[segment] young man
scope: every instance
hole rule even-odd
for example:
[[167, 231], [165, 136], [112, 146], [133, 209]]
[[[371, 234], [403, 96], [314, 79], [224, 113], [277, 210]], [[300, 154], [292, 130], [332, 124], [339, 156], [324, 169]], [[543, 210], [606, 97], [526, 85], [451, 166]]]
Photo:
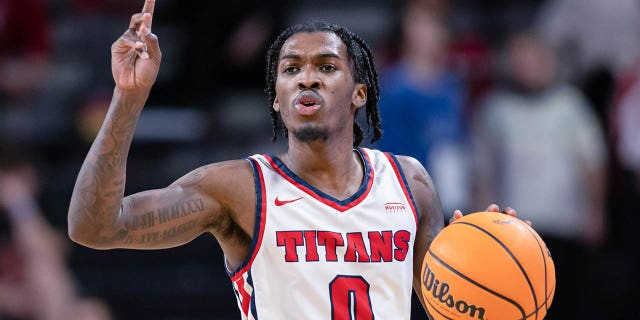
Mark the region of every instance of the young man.
[[196, 169], [165, 188], [138, 193], [123, 198], [127, 155], [138, 117], [158, 73], [161, 57], [157, 38], [151, 31], [154, 0], [146, 0], [142, 13], [133, 16], [128, 30], [112, 45], [112, 70], [116, 85], [111, 106], [101, 129], [79, 173], [69, 209], [69, 234], [75, 242], [97, 249], [121, 248], [156, 249], [183, 245], [206, 231], [214, 235], [224, 252], [227, 267], [243, 318], [258, 319], [316, 318], [321, 319], [388, 319], [409, 318], [411, 287], [420, 292], [420, 269], [423, 257], [433, 239], [443, 227], [443, 216], [437, 194], [425, 169], [414, 159], [357, 147], [363, 132], [354, 121], [357, 110], [365, 106], [368, 122], [374, 126], [374, 140], [381, 137], [377, 112], [378, 93], [377, 78], [370, 51], [359, 37], [339, 27], [322, 25], [297, 26], [287, 30], [276, 40], [268, 54], [267, 91], [276, 134], [281, 126], [288, 139], [288, 150], [280, 155], [255, 155], [244, 159], [212, 164]]

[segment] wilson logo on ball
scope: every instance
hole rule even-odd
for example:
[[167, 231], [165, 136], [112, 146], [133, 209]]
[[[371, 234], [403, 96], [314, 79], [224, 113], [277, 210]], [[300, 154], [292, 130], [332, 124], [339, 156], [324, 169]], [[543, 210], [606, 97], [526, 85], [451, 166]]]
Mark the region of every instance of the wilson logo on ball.
[[483, 320], [485, 315], [485, 307], [479, 307], [464, 300], [457, 300], [453, 295], [449, 293], [450, 287], [448, 283], [440, 281], [430, 267], [426, 266], [423, 272], [423, 288], [425, 292], [429, 292], [435, 299], [444, 305], [457, 311], [462, 314], [467, 314], [471, 317]]
[[553, 299], [555, 291], [555, 267], [545, 243], [535, 231], [525, 222], [515, 217], [495, 212], [479, 212], [466, 215], [452, 222], [434, 238], [423, 260], [420, 283], [423, 300], [431, 319], [436, 320], [512, 320], [516, 319], [541, 320], [545, 318]]
[[493, 219], [493, 222], [497, 224], [503, 225], [506, 224], [510, 224], [514, 222], [512, 220], [508, 220], [500, 218], [496, 218], [498, 219]]

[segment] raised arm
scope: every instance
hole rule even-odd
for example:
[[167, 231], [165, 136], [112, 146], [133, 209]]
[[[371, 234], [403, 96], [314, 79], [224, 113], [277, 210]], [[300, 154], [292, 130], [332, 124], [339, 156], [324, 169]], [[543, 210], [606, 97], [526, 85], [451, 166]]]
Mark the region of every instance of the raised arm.
[[[132, 16], [128, 30], [112, 44], [112, 71], [115, 82], [115, 89], [109, 110], [101, 128], [79, 172], [72, 196], [68, 215], [69, 235], [75, 241], [84, 245], [96, 248], [131, 247], [136, 248], [153, 248], [177, 245], [202, 232], [205, 224], [203, 215], [195, 215], [204, 211], [204, 207], [212, 205], [196, 186], [198, 178], [202, 176], [202, 172], [197, 170], [168, 188], [143, 192], [123, 200], [125, 183], [126, 160], [138, 118], [158, 73], [161, 57], [158, 38], [150, 31], [155, 0], [146, 0], [142, 12]], [[155, 220], [149, 220], [153, 211], [159, 211]], [[167, 209], [167, 217], [161, 214]]]
[[424, 303], [421, 291], [421, 270], [423, 259], [436, 235], [444, 228], [444, 217], [439, 197], [432, 181], [425, 168], [414, 158], [403, 156], [397, 156], [400, 162], [417, 206], [417, 209], [420, 216], [420, 223], [418, 227], [414, 248], [413, 285], [415, 291], [424, 307]]

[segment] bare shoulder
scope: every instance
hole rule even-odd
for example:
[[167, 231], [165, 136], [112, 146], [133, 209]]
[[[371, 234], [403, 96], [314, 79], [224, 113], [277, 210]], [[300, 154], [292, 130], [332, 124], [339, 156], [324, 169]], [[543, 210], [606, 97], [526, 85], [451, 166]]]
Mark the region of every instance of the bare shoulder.
[[416, 202], [421, 218], [429, 217], [429, 219], [439, 220], [442, 216], [442, 210], [438, 194], [434, 184], [428, 172], [420, 162], [414, 158], [409, 156], [396, 156], [399, 162], [405, 175], [407, 182]]
[[251, 186], [253, 181], [253, 171], [249, 162], [244, 160], [231, 160], [217, 163], [208, 164], [195, 169], [172, 183], [171, 186], [177, 186], [185, 188], [197, 188], [203, 191], [209, 191], [214, 192], [219, 191], [223, 191], [229, 188], [236, 188], [244, 185]]
[[171, 187], [180, 187], [186, 189], [196, 190], [200, 193], [206, 195], [217, 202], [223, 210], [227, 211], [235, 216], [250, 215], [254, 213], [253, 209], [255, 205], [255, 186], [252, 166], [247, 160], [239, 159], [209, 164], [202, 166], [190, 172], [171, 184]]
[[408, 156], [396, 156], [401, 166], [406, 178], [409, 185], [413, 193], [419, 193], [427, 191], [434, 188], [431, 178], [427, 171], [424, 167], [419, 161], [412, 157]]

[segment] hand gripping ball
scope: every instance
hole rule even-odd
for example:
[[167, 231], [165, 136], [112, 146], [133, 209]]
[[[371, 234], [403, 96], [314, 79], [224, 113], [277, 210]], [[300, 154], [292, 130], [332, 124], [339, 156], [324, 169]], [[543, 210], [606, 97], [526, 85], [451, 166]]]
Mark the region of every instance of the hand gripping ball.
[[492, 212], [477, 212], [457, 219], [439, 233], [433, 241], [423, 261], [422, 268], [421, 290], [428, 311], [434, 319], [537, 320], [544, 318], [551, 304], [555, 290], [555, 270], [551, 255], [542, 239], [528, 224], [517, 218], [505, 214]]

